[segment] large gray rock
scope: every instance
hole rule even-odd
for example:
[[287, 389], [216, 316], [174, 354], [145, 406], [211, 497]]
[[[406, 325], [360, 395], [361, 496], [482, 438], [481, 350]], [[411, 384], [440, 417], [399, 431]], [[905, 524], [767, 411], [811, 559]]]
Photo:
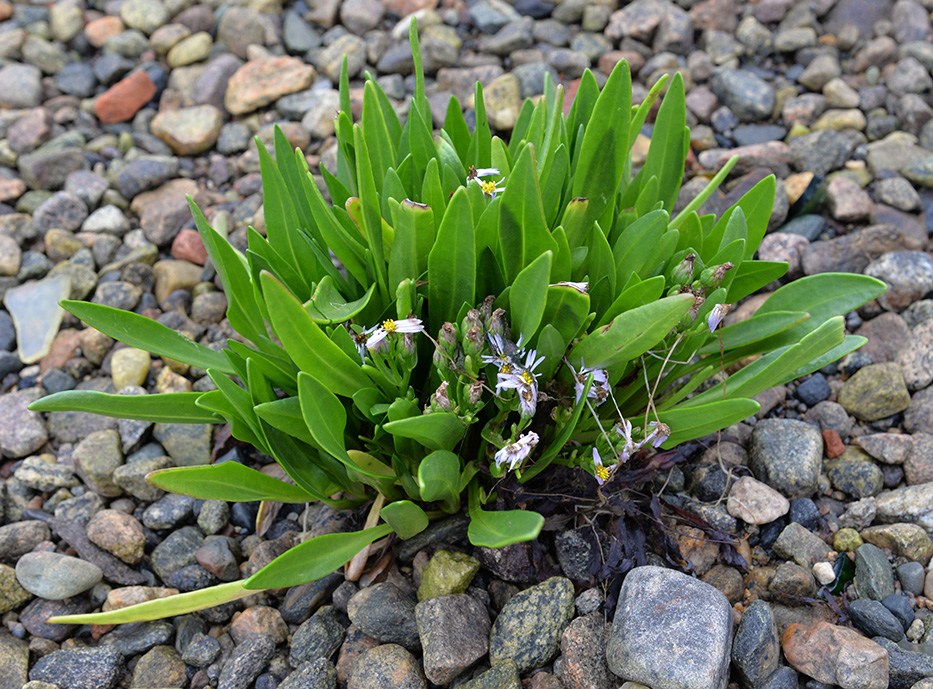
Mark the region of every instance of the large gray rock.
[[757, 478], [789, 498], [810, 497], [817, 489], [822, 462], [823, 442], [820, 432], [816, 427], [801, 421], [782, 419], [765, 419], [757, 423], [750, 439], [750, 467]]
[[773, 89], [769, 84], [753, 73], [745, 70], [729, 69], [716, 70], [710, 80], [710, 90], [741, 120], [747, 122], [763, 120], [770, 116], [775, 103], [775, 94]]
[[[610, 670], [621, 678], [648, 685], [654, 689], [725, 689], [729, 678], [729, 663], [732, 640], [732, 609], [726, 597], [714, 587], [673, 570], [652, 566], [633, 569], [623, 583], [606, 652]], [[672, 649], [676, 649], [676, 658], [672, 654]]]

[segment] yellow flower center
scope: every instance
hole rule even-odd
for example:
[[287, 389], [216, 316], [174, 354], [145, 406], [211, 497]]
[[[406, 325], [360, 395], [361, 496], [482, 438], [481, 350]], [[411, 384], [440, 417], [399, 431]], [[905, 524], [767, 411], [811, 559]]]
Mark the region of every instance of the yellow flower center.
[[394, 320], [387, 320], [383, 322], [382, 326], [385, 331], [389, 333], [395, 332], [397, 330], [397, 326]]
[[595, 474], [600, 480], [605, 481], [609, 478], [609, 470], [604, 466], [596, 466], [595, 469]]
[[529, 386], [533, 385], [535, 382], [535, 377], [528, 371], [523, 371], [520, 375], [520, 377], [525, 384]]
[[510, 374], [512, 371], [512, 367], [510, 363], [506, 362], [502, 362], [499, 369], [499, 373]]
[[480, 184], [482, 190], [484, 194], [493, 195], [496, 191], [496, 182], [492, 181], [481, 181]]

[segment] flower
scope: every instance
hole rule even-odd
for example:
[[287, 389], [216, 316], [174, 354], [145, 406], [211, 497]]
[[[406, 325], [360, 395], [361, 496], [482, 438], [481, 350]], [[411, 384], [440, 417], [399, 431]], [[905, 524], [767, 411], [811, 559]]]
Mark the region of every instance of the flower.
[[642, 444], [649, 444], [658, 449], [670, 437], [671, 433], [670, 427], [663, 423], [653, 421], [648, 423], [645, 438]]
[[366, 332], [358, 333], [351, 331], [350, 333], [361, 359], [361, 361], [364, 365], [365, 363], [367, 336]]
[[708, 327], [711, 333], [715, 331], [725, 317], [729, 313], [730, 307], [728, 304], [716, 304], [711, 311], [708, 317]]
[[624, 438], [625, 442], [619, 458], [619, 462], [624, 463], [641, 448], [641, 444], [635, 442], [632, 437], [633, 426], [627, 419], [622, 418], [620, 422], [615, 425], [614, 430]]
[[478, 177], [477, 177], [472, 180], [479, 185], [485, 195], [489, 195], [490, 199], [494, 199], [498, 193], [504, 191], [505, 187], [498, 187], [497, 185], [501, 184], [505, 179], [504, 177], [497, 181], [484, 181]]
[[[481, 355], [481, 361], [486, 364], [493, 364], [497, 366], [501, 372], [510, 372], [510, 367], [511, 361], [508, 355], [506, 354], [502, 336], [497, 334], [489, 334], [488, 336], [491, 355]], [[505, 370], [508, 366], [509, 370]]]
[[534, 373], [534, 369], [543, 361], [545, 357], [537, 357], [536, 350], [530, 350], [525, 357], [524, 364], [508, 362], [501, 366], [497, 378], [496, 390], [497, 394], [503, 389], [517, 389], [520, 403], [521, 414], [528, 417], [533, 416], [536, 410], [537, 395], [538, 391], [537, 378], [540, 374]]
[[595, 445], [593, 448], [593, 457], [595, 468], [594, 475], [599, 485], [603, 485], [609, 477], [609, 469], [604, 466], [600, 455]]
[[415, 318], [409, 318], [398, 320], [385, 320], [382, 324], [371, 329], [367, 333], [369, 336], [365, 343], [366, 349], [371, 349], [384, 339], [391, 333], [414, 333], [423, 332], [423, 328], [421, 319]]
[[596, 407], [603, 403], [608, 397], [608, 372], [604, 369], [587, 368], [581, 364], [579, 373], [571, 366], [570, 367], [574, 377], [575, 384], [576, 404], [580, 403], [589, 373], [593, 373], [593, 382], [588, 393], [587, 397], [596, 400]]
[[471, 166], [468, 173], [468, 178], [470, 179], [481, 178], [487, 176], [495, 175], [499, 175], [500, 171], [496, 168], [476, 168]]
[[510, 470], [514, 470], [532, 451], [539, 441], [539, 437], [535, 432], [530, 432], [523, 435], [516, 441], [504, 447], [495, 453], [495, 462], [497, 466], [500, 466], [508, 461]]

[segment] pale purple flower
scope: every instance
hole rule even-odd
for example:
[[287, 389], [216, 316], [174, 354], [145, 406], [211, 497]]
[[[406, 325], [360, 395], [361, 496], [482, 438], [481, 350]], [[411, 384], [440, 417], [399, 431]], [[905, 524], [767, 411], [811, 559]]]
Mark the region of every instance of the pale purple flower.
[[519, 439], [496, 452], [495, 457], [495, 462], [498, 467], [505, 463], [509, 463], [509, 470], [514, 470], [530, 453], [539, 442], [539, 437], [535, 432], [530, 432], [519, 437]]
[[408, 318], [399, 320], [386, 320], [379, 326], [373, 328], [368, 331], [369, 337], [365, 343], [366, 349], [371, 349], [384, 339], [391, 333], [416, 333], [424, 331], [421, 319], [415, 318]]
[[728, 313], [731, 307], [727, 304], [716, 304], [711, 311], [708, 317], [708, 327], [711, 333], [715, 331]]
[[609, 469], [604, 466], [600, 455], [595, 445], [593, 448], [593, 458], [595, 467], [594, 476], [599, 484], [602, 486], [609, 477]]

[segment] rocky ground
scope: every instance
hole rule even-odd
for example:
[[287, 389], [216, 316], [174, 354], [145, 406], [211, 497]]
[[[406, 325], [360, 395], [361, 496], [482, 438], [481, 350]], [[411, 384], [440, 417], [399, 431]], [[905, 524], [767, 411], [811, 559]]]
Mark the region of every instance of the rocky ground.
[[[927, 240], [933, 221], [932, 0], [636, 0], [514, 0], [302, 0], [283, 6], [279, 1], [99, 0], [11, 5], [0, 0], [0, 296], [0, 440], [4, 525], [0, 529], [0, 689], [202, 688], [259, 689], [471, 687], [711, 689], [821, 687], [919, 689], [933, 687], [933, 442], [933, 267]], [[359, 517], [318, 507], [283, 509], [262, 537], [253, 531], [257, 505], [197, 501], [163, 493], [142, 481], [149, 470], [221, 459], [259, 460], [220, 429], [111, 420], [80, 413], [32, 414], [26, 405], [46, 393], [74, 388], [142, 393], [211, 388], [203, 374], [122, 346], [57, 310], [60, 298], [85, 299], [142, 313], [209, 344], [229, 338], [225, 303], [183, 200], [189, 193], [239, 247], [249, 226], [264, 227], [255, 135], [268, 142], [277, 122], [313, 165], [334, 163], [335, 83], [343, 55], [348, 56], [355, 108], [360, 105], [360, 75], [369, 69], [403, 112], [413, 86], [411, 57], [404, 39], [412, 12], [418, 14], [436, 124], [452, 94], [468, 104], [474, 79], [483, 81], [491, 124], [507, 135], [523, 97], [539, 94], [546, 73], [572, 93], [587, 66], [601, 79], [624, 57], [632, 65], [638, 97], [663, 74], [679, 70], [687, 81], [692, 148], [683, 205], [733, 153], [741, 156], [728, 187], [708, 205], [721, 211], [765, 174], [782, 181], [761, 258], [790, 261], [792, 278], [828, 271], [862, 272], [888, 282], [888, 293], [846, 318], [850, 330], [869, 339], [866, 347], [818, 374], [761, 395], [762, 412], [716, 439], [681, 450], [676, 464], [645, 488], [661, 495], [657, 512], [613, 513], [612, 505], [635, 505], [624, 492], [601, 506], [585, 494], [559, 504], [539, 542], [493, 551], [468, 546], [463, 518], [452, 519], [375, 557], [359, 582], [340, 575], [171, 620], [110, 628], [47, 625], [49, 615], [107, 609], [249, 575], [307, 534], [317, 535], [357, 525]], [[733, 318], [747, 316], [765, 296], [741, 304]]]

